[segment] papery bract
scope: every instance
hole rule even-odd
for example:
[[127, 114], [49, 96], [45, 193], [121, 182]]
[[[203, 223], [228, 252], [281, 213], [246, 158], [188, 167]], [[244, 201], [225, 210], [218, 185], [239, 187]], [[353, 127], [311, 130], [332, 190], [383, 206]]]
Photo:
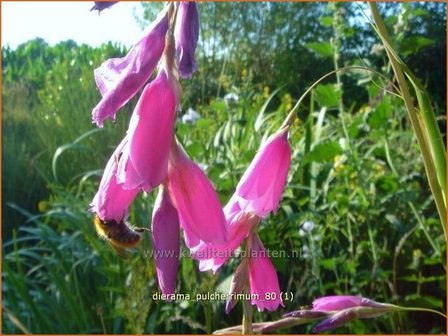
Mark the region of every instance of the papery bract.
[[217, 244], [222, 244], [226, 243], [228, 234], [224, 215], [220, 203], [219, 199], [212, 185], [202, 170], [192, 161], [187, 156], [181, 147], [178, 145], [172, 147], [168, 172], [168, 185], [173, 202], [178, 212], [181, 225], [186, 232], [189, 232], [199, 239], [206, 243]]
[[266, 309], [270, 311], [275, 311], [279, 305], [283, 305], [276, 271], [257, 233], [249, 235], [248, 246], [250, 255], [249, 264], [249, 278], [250, 294], [257, 298], [252, 299], [252, 304], [256, 305], [259, 311]]
[[291, 149], [287, 138], [288, 130], [285, 130], [273, 135], [264, 143], [243, 175], [236, 189], [236, 193], [239, 197], [239, 203], [242, 209], [255, 212], [259, 216], [263, 218], [271, 211], [275, 212], [278, 206], [286, 182], [291, 160]]
[[98, 215], [101, 220], [111, 220], [120, 221], [127, 216], [129, 206], [137, 195], [139, 191], [138, 189], [124, 190], [123, 185], [118, 183], [116, 178], [118, 157], [124, 152], [128, 143], [128, 139], [126, 136], [114, 152], [107, 164], [100, 183], [98, 192], [96, 194], [91, 204], [90, 210]]
[[184, 2], [180, 2], [177, 17], [177, 21], [175, 29], [175, 33], [176, 54], [179, 64], [179, 72], [182, 78], [190, 79], [192, 75], [197, 69], [198, 67], [194, 56], [199, 35], [199, 18], [197, 6], [196, 2], [186, 1]]
[[152, 219], [152, 237], [157, 274], [159, 285], [163, 294], [174, 294], [176, 285], [176, 276], [179, 262], [180, 244], [180, 228], [178, 215], [176, 210], [171, 202], [168, 192], [164, 186], [160, 188], [154, 207]]
[[94, 72], [96, 83], [102, 95], [102, 99], [92, 111], [92, 119], [98, 126], [102, 127], [103, 123], [106, 118], [115, 118], [117, 111], [128, 102], [149, 79], [161, 57], [165, 46], [165, 37], [168, 27], [168, 20], [167, 11], [163, 10], [149, 28], [142, 39], [134, 45], [125, 57], [121, 58], [111, 58], [105, 62], [98, 68]]
[[[174, 82], [165, 70], [161, 69], [155, 80], [146, 86], [132, 115], [128, 132], [129, 142], [129, 156], [120, 159], [127, 162], [119, 167], [119, 182], [123, 182], [125, 188], [142, 187], [145, 191], [149, 192], [166, 178], [169, 155], [174, 133], [174, 125], [177, 102], [177, 95]], [[130, 161], [133, 168], [128, 168], [128, 161]]]
[[243, 259], [242, 261], [234, 273], [231, 283], [229, 291], [228, 300], [227, 298], [225, 310], [227, 314], [233, 309], [237, 302], [235, 296], [244, 292], [244, 289], [247, 283], [249, 274], [248, 273], [248, 259]]

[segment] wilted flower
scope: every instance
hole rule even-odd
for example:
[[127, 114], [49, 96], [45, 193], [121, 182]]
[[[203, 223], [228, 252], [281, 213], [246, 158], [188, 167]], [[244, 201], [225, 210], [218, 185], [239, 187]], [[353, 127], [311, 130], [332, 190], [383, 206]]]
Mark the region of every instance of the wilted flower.
[[170, 155], [168, 171], [168, 185], [171, 197], [179, 215], [180, 222], [185, 232], [186, 236], [187, 246], [191, 248], [198, 245], [201, 240], [206, 243], [217, 244], [223, 244], [227, 243], [228, 233], [225, 219], [219, 199], [211, 183], [201, 169], [190, 159], [179, 145], [173, 145]]
[[119, 1], [96, 1], [95, 0], [94, 5], [90, 10], [91, 11], [98, 10], [98, 14], [99, 13], [103, 10], [112, 6], [118, 2]]
[[167, 188], [161, 185], [154, 207], [152, 221], [152, 237], [157, 274], [159, 285], [163, 294], [174, 294], [176, 285], [176, 276], [179, 262], [180, 242], [180, 230], [178, 214], [171, 201]]
[[237, 268], [233, 275], [229, 291], [229, 298], [226, 302], [225, 310], [227, 314], [233, 309], [237, 302], [235, 296], [239, 294], [243, 294], [244, 290], [249, 278], [248, 259], [244, 259]]
[[112, 58], [103, 63], [94, 73], [96, 82], [102, 96], [101, 100], [92, 112], [92, 120], [101, 128], [106, 118], [110, 118], [115, 119], [116, 112], [127, 103], [143, 86], [150, 77], [159, 61], [164, 50], [165, 44], [165, 38], [168, 28], [168, 19], [167, 10], [163, 10], [158, 16], [145, 33], [142, 39], [134, 45], [125, 57], [121, 58]]
[[196, 2], [186, 1], [184, 2], [180, 2], [177, 17], [177, 21], [175, 31], [176, 54], [178, 59], [180, 76], [183, 78], [190, 79], [192, 75], [197, 69], [198, 67], [194, 56], [197, 45], [199, 34], [199, 18], [197, 6]]
[[286, 182], [291, 160], [291, 149], [287, 139], [288, 129], [285, 129], [273, 135], [263, 144], [248, 168], [245, 172], [237, 186], [236, 193], [241, 208], [247, 211], [253, 211], [260, 217], [264, 217], [271, 211], [275, 212], [278, 206]]

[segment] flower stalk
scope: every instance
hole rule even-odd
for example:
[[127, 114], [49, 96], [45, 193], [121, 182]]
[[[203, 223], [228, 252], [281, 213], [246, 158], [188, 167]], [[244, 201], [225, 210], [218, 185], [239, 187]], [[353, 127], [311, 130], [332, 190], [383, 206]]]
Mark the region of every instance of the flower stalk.
[[[426, 92], [417, 79], [398, 56], [392, 47], [391, 39], [378, 10], [376, 3], [370, 2], [369, 4], [374, 21], [376, 30], [383, 44], [400, 88], [409, 117], [421, 151], [428, 180], [442, 224], [442, 228], [446, 239], [446, 193], [445, 189], [446, 185], [446, 152], [440, 132]], [[415, 90], [419, 107], [418, 111], [414, 106], [408, 85], [405, 76], [405, 72], [408, 77]]]

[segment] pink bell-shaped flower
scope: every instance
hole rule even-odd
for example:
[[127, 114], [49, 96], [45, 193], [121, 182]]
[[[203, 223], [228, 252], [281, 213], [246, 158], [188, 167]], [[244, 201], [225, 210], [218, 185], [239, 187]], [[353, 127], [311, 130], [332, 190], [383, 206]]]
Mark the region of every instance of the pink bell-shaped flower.
[[134, 45], [125, 57], [121, 58], [112, 58], [106, 61], [98, 68], [94, 72], [96, 82], [102, 96], [102, 99], [92, 111], [92, 120], [101, 128], [106, 118], [110, 118], [115, 119], [116, 112], [127, 103], [143, 86], [150, 78], [162, 55], [165, 45], [165, 38], [168, 28], [168, 19], [167, 10], [163, 10], [158, 16], [145, 33], [142, 39]]
[[270, 311], [275, 311], [279, 305], [283, 305], [276, 271], [257, 233], [249, 235], [248, 245], [249, 255], [249, 281], [250, 293], [257, 297], [257, 299], [252, 299], [252, 304], [256, 305], [259, 311], [266, 309]]
[[119, 182], [124, 183], [124, 188], [133, 188], [140, 187], [149, 192], [155, 187], [162, 183], [166, 177], [170, 150], [174, 134], [174, 126], [177, 104], [178, 106], [178, 84], [176, 79], [172, 78], [163, 67], [159, 72], [155, 80], [146, 86], [132, 115], [128, 131], [129, 143], [129, 155], [120, 157], [119, 176]]
[[255, 212], [259, 217], [264, 218], [271, 211], [275, 212], [278, 207], [287, 178], [291, 160], [291, 149], [287, 138], [288, 130], [286, 129], [273, 135], [264, 143], [243, 175], [236, 189], [236, 193], [240, 207], [245, 210]]
[[178, 212], [181, 225], [186, 233], [189, 234], [190, 247], [201, 240], [206, 243], [213, 244], [223, 244], [227, 242], [228, 233], [225, 219], [219, 199], [211, 183], [197, 164], [190, 160], [182, 148], [177, 144], [172, 146], [168, 171], [168, 185], [171, 197]]
[[114, 220], [118, 222], [122, 221], [127, 215], [129, 206], [132, 202], [138, 193], [140, 189], [131, 189], [127, 190], [123, 188], [123, 185], [118, 183], [116, 178], [118, 157], [122, 155], [126, 148], [128, 141], [126, 136], [113, 153], [107, 164], [100, 183], [98, 192], [96, 194], [91, 204], [90, 210], [98, 215], [101, 220]]

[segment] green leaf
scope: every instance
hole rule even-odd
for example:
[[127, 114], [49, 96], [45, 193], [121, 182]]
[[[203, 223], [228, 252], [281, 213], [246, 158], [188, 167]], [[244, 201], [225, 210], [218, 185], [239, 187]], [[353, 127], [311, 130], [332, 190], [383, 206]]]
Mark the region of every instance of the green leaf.
[[215, 111], [218, 112], [222, 112], [226, 110], [226, 105], [224, 101], [222, 100], [214, 100], [210, 102], [210, 108]]
[[309, 49], [315, 52], [318, 56], [323, 57], [332, 57], [334, 53], [334, 49], [332, 44], [327, 42], [312, 42], [310, 43], [306, 43], [305, 46]]
[[323, 26], [328, 27], [332, 26], [333, 24], [333, 20], [332, 16], [323, 16], [320, 20], [320, 22]]
[[405, 56], [417, 53], [423, 48], [428, 46], [434, 44], [434, 41], [428, 38], [421, 36], [412, 36], [404, 38], [400, 46], [400, 52]]
[[327, 84], [325, 85], [318, 85], [315, 90], [315, 96], [320, 106], [325, 107], [333, 107], [337, 106], [341, 98], [341, 93], [334, 84]]
[[321, 143], [317, 145], [308, 153], [304, 157], [302, 163], [305, 164], [311, 162], [329, 162], [333, 161], [333, 160], [336, 155], [340, 155], [343, 151], [339, 143], [335, 141], [330, 141], [332, 142]]
[[377, 106], [374, 111], [370, 114], [368, 120], [368, 124], [370, 127], [375, 129], [378, 128], [386, 126], [387, 123], [391, 115], [392, 109], [392, 107], [389, 101], [389, 99], [383, 99]]

